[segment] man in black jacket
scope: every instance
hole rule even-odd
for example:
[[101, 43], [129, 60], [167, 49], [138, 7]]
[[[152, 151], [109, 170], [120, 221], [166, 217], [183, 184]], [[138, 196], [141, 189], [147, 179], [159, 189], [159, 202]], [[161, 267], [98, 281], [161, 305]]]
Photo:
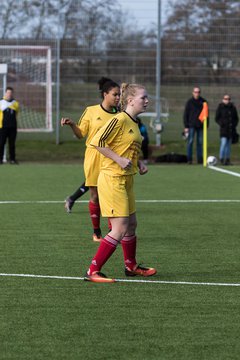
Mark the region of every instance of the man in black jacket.
[[203, 108], [203, 103], [207, 101], [200, 96], [201, 91], [199, 87], [194, 87], [193, 89], [192, 96], [187, 102], [185, 106], [184, 114], [183, 118], [184, 124], [184, 131], [187, 136], [187, 153], [188, 163], [192, 165], [193, 155], [192, 157], [193, 149], [193, 145], [195, 133], [197, 137], [197, 162], [202, 165], [203, 159], [203, 123], [199, 120], [199, 116]]
[[9, 148], [10, 164], [17, 164], [15, 156], [15, 145], [17, 133], [17, 116], [19, 109], [19, 104], [13, 97], [13, 87], [7, 87], [5, 94], [2, 100], [0, 100], [0, 164], [3, 164], [4, 147], [8, 139], [9, 144]]

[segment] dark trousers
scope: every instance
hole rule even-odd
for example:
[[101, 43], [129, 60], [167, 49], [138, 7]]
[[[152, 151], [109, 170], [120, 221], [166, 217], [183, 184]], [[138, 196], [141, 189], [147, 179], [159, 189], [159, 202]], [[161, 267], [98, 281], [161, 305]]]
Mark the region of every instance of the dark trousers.
[[15, 161], [15, 145], [17, 133], [17, 129], [15, 128], [1, 128], [0, 131], [0, 161], [3, 161], [4, 149], [4, 147], [8, 139], [9, 149], [9, 160], [11, 161]]
[[144, 160], [147, 160], [149, 156], [149, 146], [147, 141], [146, 143], [143, 139], [141, 149], [142, 151]]
[[202, 155], [203, 149], [203, 129], [201, 128], [189, 128], [189, 133], [187, 145], [187, 155], [188, 161], [192, 161], [193, 147], [194, 137], [196, 132], [197, 140], [197, 159], [198, 163], [202, 163], [203, 157], [203, 153]]

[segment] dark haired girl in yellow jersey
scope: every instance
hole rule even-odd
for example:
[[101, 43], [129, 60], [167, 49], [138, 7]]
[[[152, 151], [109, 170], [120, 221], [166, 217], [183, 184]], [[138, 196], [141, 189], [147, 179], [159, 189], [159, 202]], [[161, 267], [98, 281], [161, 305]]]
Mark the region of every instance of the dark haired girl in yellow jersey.
[[101, 242], [97, 252], [92, 260], [90, 267], [85, 277], [85, 280], [96, 282], [114, 282], [115, 280], [107, 277], [100, 271], [102, 267], [114, 252], [118, 244], [121, 243], [124, 255], [125, 271], [126, 276], [150, 276], [156, 273], [155, 269], [138, 265], [136, 261], [136, 228], [137, 224], [136, 217], [135, 199], [133, 189], [133, 175], [138, 171], [142, 175], [148, 171], [146, 165], [141, 161], [138, 158], [141, 147], [142, 139], [138, 126], [137, 115], [145, 111], [148, 104], [148, 97], [144, 86], [133, 84], [123, 84], [121, 91], [121, 106], [124, 111], [118, 114], [106, 123], [91, 140], [91, 144], [103, 155], [100, 174], [98, 178], [98, 189], [101, 211], [103, 216], [111, 219], [112, 229]]
[[102, 98], [102, 103], [97, 105], [90, 106], [86, 108], [77, 125], [71, 118], [61, 118], [61, 125], [69, 125], [72, 129], [74, 133], [79, 139], [85, 137], [86, 137], [86, 147], [84, 163], [85, 183], [90, 189], [90, 193], [89, 210], [93, 226], [93, 241], [101, 241], [102, 239], [100, 224], [100, 210], [97, 187], [97, 182], [100, 170], [101, 154], [97, 151], [95, 147], [91, 145], [91, 141], [95, 134], [105, 125], [108, 120], [112, 118], [117, 111], [120, 97], [120, 89], [119, 85], [110, 79], [106, 78], [101, 78], [98, 83]]

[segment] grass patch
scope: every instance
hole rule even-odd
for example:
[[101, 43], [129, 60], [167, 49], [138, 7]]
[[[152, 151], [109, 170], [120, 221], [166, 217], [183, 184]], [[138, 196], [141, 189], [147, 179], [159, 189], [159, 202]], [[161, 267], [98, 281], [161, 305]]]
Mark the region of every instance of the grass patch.
[[[239, 352], [239, 287], [221, 287], [163, 284], [122, 283], [99, 285], [73, 280], [67, 280], [0, 277], [1, 286], [0, 301], [0, 319], [1, 359], [117, 359], [198, 359], [237, 359]], [[33, 203], [0, 203], [1, 218], [0, 273], [22, 273], [67, 276], [83, 276], [97, 247], [91, 240], [92, 229], [88, 213], [88, 205], [84, 202], [76, 203], [70, 216], [66, 214], [63, 207], [63, 200], [83, 181], [83, 171], [81, 165], [67, 164], [23, 164], [19, 166], [3, 166], [0, 173], [1, 201], [19, 200]], [[137, 206], [138, 218], [138, 261], [155, 266], [159, 270], [154, 280], [239, 283], [239, 219], [240, 203], [150, 203], [138, 202]], [[238, 199], [239, 180], [235, 177], [205, 169], [200, 166], [150, 166], [149, 174], [143, 177], [136, 176], [136, 199], [141, 200], [201, 200]], [[120, 246], [103, 269], [107, 274], [124, 279], [122, 252]], [[36, 200], [62, 201], [61, 203], [35, 203]], [[102, 220], [103, 233], [107, 233], [107, 223]]]

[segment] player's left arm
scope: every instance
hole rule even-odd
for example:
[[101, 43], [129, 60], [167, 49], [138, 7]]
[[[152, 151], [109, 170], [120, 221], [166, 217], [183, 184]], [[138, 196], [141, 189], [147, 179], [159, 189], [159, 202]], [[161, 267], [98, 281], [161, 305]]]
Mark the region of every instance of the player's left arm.
[[17, 102], [17, 106], [16, 111], [18, 114], [20, 110], [20, 106], [18, 101]]
[[142, 175], [146, 174], [148, 172], [148, 168], [147, 167], [144, 163], [143, 161], [139, 160], [138, 161], [139, 174]]
[[15, 101], [13, 105], [13, 109], [15, 110], [16, 116], [16, 118], [19, 113], [20, 107], [19, 106], [19, 102], [17, 101]]

